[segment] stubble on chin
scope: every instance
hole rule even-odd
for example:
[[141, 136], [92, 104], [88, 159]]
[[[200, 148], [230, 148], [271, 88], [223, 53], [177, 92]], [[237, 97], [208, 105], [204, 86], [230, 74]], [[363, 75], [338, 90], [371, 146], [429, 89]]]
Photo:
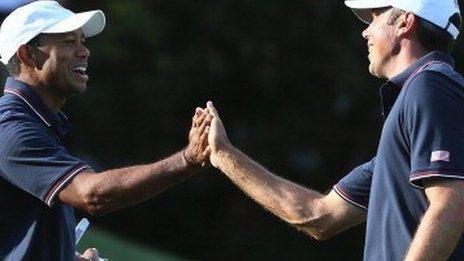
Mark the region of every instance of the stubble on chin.
[[71, 85], [69, 88], [69, 94], [68, 94], [71, 98], [71, 96], [75, 96], [78, 95], [83, 94], [85, 93], [87, 89], [87, 85], [81, 86], [75, 86]]
[[378, 75], [373, 67], [369, 66], [369, 72], [372, 76], [377, 77], [378, 77]]
[[374, 62], [371, 57], [372, 57], [370, 54], [369, 59], [369, 63], [368, 70], [371, 75], [375, 77], [377, 77], [376, 71], [376, 67]]

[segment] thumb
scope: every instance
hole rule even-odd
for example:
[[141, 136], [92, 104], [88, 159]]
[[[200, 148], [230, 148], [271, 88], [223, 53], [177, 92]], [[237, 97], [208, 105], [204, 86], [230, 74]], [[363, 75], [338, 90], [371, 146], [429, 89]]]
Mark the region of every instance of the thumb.
[[213, 104], [212, 101], [208, 101], [207, 103], [207, 107], [210, 112], [214, 117], [219, 118], [219, 117], [218, 113]]

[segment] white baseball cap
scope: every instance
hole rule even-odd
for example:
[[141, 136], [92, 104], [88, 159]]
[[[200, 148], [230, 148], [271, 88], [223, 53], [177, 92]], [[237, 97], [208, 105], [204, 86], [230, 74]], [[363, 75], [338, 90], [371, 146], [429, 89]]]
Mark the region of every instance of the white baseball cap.
[[85, 37], [90, 37], [98, 34], [104, 29], [106, 21], [104, 13], [100, 10], [95, 10], [79, 13], [75, 13], [61, 6], [58, 2], [49, 0], [45, 1], [36, 1], [18, 8], [6, 17], [0, 28], [0, 61], [6, 64], [17, 51], [20, 46], [27, 43], [41, 33], [64, 33], [73, 31], [82, 28]]
[[368, 24], [372, 21], [370, 10], [375, 8], [394, 7], [414, 14], [421, 18], [430, 22], [449, 32], [453, 38], [457, 39], [459, 32], [459, 28], [453, 23], [453, 19], [460, 19], [460, 11], [458, 3], [458, 0], [346, 0], [345, 5], [352, 9], [359, 19]]

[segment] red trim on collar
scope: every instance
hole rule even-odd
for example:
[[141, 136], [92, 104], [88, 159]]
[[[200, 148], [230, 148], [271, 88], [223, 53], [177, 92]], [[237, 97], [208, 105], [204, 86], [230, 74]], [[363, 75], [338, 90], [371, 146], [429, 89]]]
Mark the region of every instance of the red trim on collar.
[[411, 74], [403, 85], [403, 87], [408, 87], [408, 86], [414, 77], [418, 74], [424, 70], [429, 66], [435, 64], [441, 64], [449, 67], [453, 70], [454, 70], [452, 66], [445, 62], [439, 61], [437, 61], [433, 60], [435, 61], [430, 61], [425, 64], [424, 65], [420, 67]]
[[51, 127], [53, 125], [48, 121], [46, 120], [45, 116], [39, 113], [39, 111], [35, 109], [29, 101], [18, 91], [7, 87], [6, 89], [5, 87], [4, 93], [9, 93], [15, 95], [25, 102], [37, 115], [48, 127]]

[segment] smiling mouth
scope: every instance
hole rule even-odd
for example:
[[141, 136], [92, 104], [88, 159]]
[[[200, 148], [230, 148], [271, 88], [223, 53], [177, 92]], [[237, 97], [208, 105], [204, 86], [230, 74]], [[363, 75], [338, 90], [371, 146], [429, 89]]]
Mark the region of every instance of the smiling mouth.
[[73, 69], [73, 73], [74, 72], [81, 75], [87, 75], [86, 72], [86, 68], [84, 67], [77, 67]]
[[84, 66], [80, 66], [72, 69], [73, 73], [75, 73], [76, 79], [79, 81], [84, 82], [84, 83], [88, 81], [89, 77], [86, 72], [87, 68]]

